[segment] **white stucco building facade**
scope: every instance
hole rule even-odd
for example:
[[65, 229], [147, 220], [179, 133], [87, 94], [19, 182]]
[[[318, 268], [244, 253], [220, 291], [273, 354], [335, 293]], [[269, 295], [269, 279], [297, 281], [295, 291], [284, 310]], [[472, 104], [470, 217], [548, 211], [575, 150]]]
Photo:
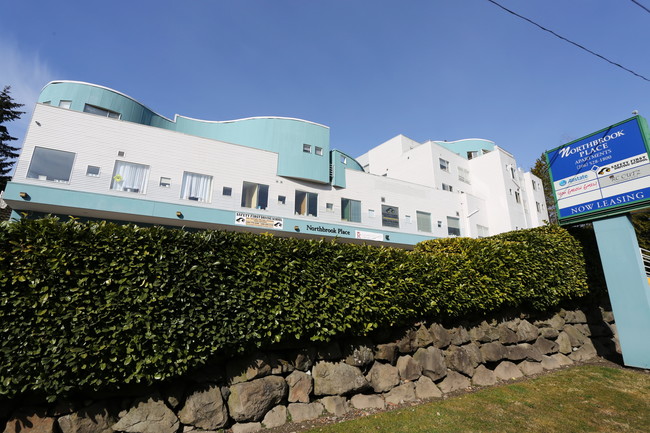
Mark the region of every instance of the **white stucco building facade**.
[[540, 179], [521, 170], [512, 155], [489, 140], [469, 139], [450, 142], [428, 141], [421, 144], [400, 134], [356, 158], [330, 147], [329, 127], [303, 120], [273, 117], [250, 118], [231, 121], [204, 121], [178, 116], [169, 120], [120, 92], [88, 83], [57, 81], [45, 86], [35, 109], [13, 179], [8, 185], [2, 199], [14, 209], [14, 217], [49, 214], [150, 224], [272, 233], [282, 236], [313, 237], [335, 237], [352, 242], [366, 242], [409, 246], [426, 239], [451, 236], [483, 237], [507, 231], [538, 226], [548, 219]]

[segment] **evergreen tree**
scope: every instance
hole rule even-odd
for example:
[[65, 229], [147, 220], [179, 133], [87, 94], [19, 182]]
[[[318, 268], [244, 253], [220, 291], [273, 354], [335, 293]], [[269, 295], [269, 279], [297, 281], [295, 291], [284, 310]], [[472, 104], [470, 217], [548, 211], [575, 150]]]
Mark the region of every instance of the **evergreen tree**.
[[558, 222], [556, 210], [556, 203], [554, 199], [552, 187], [549, 172], [549, 167], [545, 156], [543, 153], [536, 161], [534, 166], [530, 169], [531, 173], [540, 178], [542, 182], [546, 204], [549, 216], [549, 223], [556, 224]]
[[6, 184], [10, 178], [8, 175], [15, 163], [15, 159], [19, 156], [18, 152], [19, 148], [14, 146], [10, 145], [11, 141], [18, 140], [10, 135], [4, 123], [19, 119], [24, 112], [17, 110], [24, 105], [15, 103], [10, 95], [10, 86], [5, 86], [0, 95], [0, 191], [4, 190]]

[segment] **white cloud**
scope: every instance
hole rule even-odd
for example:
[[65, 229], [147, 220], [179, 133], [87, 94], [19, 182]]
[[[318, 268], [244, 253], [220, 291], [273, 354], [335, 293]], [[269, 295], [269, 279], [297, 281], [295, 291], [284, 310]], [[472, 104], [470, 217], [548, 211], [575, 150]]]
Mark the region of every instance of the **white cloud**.
[[11, 135], [18, 138], [18, 143], [22, 143], [33, 108], [44, 85], [53, 80], [53, 71], [40, 57], [38, 53], [21, 50], [18, 44], [10, 40], [0, 39], [0, 59], [2, 59], [2, 67], [0, 67], [0, 88], [7, 86], [11, 87], [10, 93], [14, 101], [23, 104], [22, 110], [26, 113], [18, 120], [7, 124]]

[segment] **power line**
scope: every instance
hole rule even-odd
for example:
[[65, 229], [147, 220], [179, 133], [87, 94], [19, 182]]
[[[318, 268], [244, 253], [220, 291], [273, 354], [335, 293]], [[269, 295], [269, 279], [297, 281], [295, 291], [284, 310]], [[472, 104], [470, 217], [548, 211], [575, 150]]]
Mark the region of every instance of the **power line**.
[[[548, 29], [533, 21], [505, 7], [493, 0], [486, 0], [497, 6], [511, 14], [526, 21], [547, 32], [548, 32], [562, 40], [571, 44], [601, 59], [630, 73], [646, 81], [650, 82], [650, 79], [649, 79], [642, 75], [637, 73], [632, 70], [625, 67], [620, 64], [610, 60], [607, 58], [585, 47], [562, 36], [549, 29]], [[633, 1], [638, 4], [635, 0], [630, 0]], [[638, 5], [646, 9], [642, 5]]]
[[636, 0], [630, 0], [634, 3], [643, 9], [647, 12], [650, 13], [650, 9], [649, 9], [640, 3]]

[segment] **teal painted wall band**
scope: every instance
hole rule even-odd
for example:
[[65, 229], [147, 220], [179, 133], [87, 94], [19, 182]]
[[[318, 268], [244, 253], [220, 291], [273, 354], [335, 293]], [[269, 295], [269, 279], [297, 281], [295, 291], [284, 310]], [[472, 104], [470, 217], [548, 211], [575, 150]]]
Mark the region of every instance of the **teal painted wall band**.
[[[276, 217], [255, 210], [244, 208], [234, 211], [175, 203], [158, 202], [144, 199], [74, 191], [37, 185], [8, 182], [3, 199], [10, 201], [15, 210], [15, 218], [19, 219], [21, 210], [27, 208], [19, 206], [22, 202], [27, 206], [30, 201], [47, 206], [63, 206], [83, 211], [73, 216], [89, 216], [84, 210], [166, 219], [170, 225], [176, 225], [180, 219], [189, 227], [210, 224], [236, 227], [235, 220], [237, 212]], [[276, 218], [282, 218], [284, 226], [282, 230], [267, 229], [271, 232], [282, 232], [321, 235], [327, 237], [356, 238], [356, 230], [367, 232], [381, 234], [382, 242], [412, 245], [435, 237], [368, 228], [362, 228], [339, 224], [324, 223], [316, 220], [312, 221], [281, 217]], [[19, 195], [20, 191], [29, 193], [29, 200], [23, 200]], [[182, 212], [183, 218], [179, 219], [175, 212]], [[110, 219], [121, 219], [117, 216]], [[97, 219], [96, 213], [91, 213]]]

